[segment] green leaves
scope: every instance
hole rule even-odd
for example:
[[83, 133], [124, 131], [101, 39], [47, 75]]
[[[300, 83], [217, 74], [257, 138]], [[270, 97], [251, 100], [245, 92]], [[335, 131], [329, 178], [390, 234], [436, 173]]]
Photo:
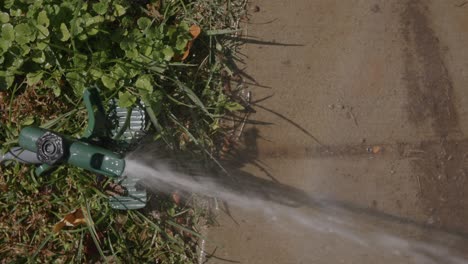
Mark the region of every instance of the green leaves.
[[122, 5], [118, 4], [114, 4], [114, 15], [118, 17], [123, 16], [126, 12], [126, 10]]
[[136, 101], [136, 97], [131, 94], [127, 91], [125, 92], [119, 92], [119, 101], [118, 103], [119, 107], [126, 108], [131, 107]]
[[48, 43], [44, 42], [37, 42], [36, 44], [36, 48], [40, 50], [44, 50], [48, 47]]
[[70, 21], [70, 33], [73, 37], [78, 36], [84, 31], [83, 27], [85, 23], [84, 19], [80, 17], [79, 17], [75, 19]]
[[60, 40], [63, 42], [65, 42], [69, 40], [71, 35], [70, 34], [70, 33], [65, 23], [61, 23], [60, 26], [60, 34], [61, 32]]
[[9, 41], [9, 42], [13, 42], [15, 38], [15, 34], [14, 29], [12, 25], [8, 23], [9, 24], [3, 24], [1, 28], [1, 36], [2, 40]]
[[102, 78], [104, 74], [103, 73], [100, 69], [92, 68], [89, 72], [90, 76], [92, 76], [93, 80], [97, 80], [101, 79], [101, 76]]
[[[30, 54], [31, 48], [27, 45], [22, 45], [18, 48], [20, 48], [20, 52], [22, 53], [19, 53], [23, 56], [25, 56], [29, 54]], [[44, 45], [37, 45], [37, 47], [41, 47]]]
[[13, 5], [15, 1], [16, 0], [4, 0], [3, 5], [5, 9], [10, 9]]
[[176, 43], [176, 49], [180, 51], [183, 51], [187, 45], [187, 44], [190, 39], [185, 36], [181, 35], [182, 36], [178, 36]]
[[101, 23], [105, 21], [104, 17], [100, 15], [92, 17], [91, 16], [87, 17], [86, 16], [85, 26], [88, 27], [92, 26], [96, 24]]
[[113, 76], [107, 75], [102, 75], [101, 80], [103, 84], [106, 88], [113, 89], [116, 87], [116, 80]]
[[227, 110], [232, 112], [237, 111], [244, 110], [244, 107], [240, 104], [236, 102], [227, 102], [224, 106]]
[[[123, 105], [132, 105], [138, 97], [155, 109], [160, 108], [161, 91], [156, 92], [154, 87], [168, 68], [169, 62], [181, 58], [189, 40], [191, 40], [188, 24], [183, 22], [169, 26], [139, 10], [132, 10], [128, 1], [114, 0], [100, 0], [89, 2], [81, 2], [78, 6], [76, 0], [65, 0], [57, 2], [50, 0], [17, 0], [21, 1], [31, 1], [29, 5], [25, 2], [19, 5], [13, 0], [5, 0], [4, 5], [10, 5], [6, 12], [0, 12], [0, 83], [10, 86], [15, 79], [22, 80], [26, 79], [28, 85], [46, 85], [58, 95], [64, 86], [70, 86], [78, 96], [88, 84], [96, 84], [102, 88], [110, 90], [129, 90], [119, 93]], [[197, 98], [194, 93], [189, 93], [189, 99]], [[51, 77], [52, 72], [58, 72], [59, 76]], [[198, 101], [198, 105], [203, 105]]]
[[96, 3], [92, 5], [92, 9], [97, 13], [101, 15], [102, 15], [106, 14], [109, 7], [109, 5], [107, 1], [102, 1], [97, 3]]
[[25, 23], [20, 23], [22, 24], [19, 24], [14, 27], [16, 42], [21, 45], [26, 44], [35, 40], [36, 36], [35, 35], [35, 31], [29, 24]]
[[14, 79], [14, 75], [9, 72], [5, 71], [0, 71], [0, 87], [10, 88], [13, 83]]
[[37, 26], [38, 32], [37, 39], [41, 39], [40, 40], [47, 38], [49, 35], [49, 31], [45, 26], [41, 25], [37, 25], [36, 28]]
[[151, 93], [153, 90], [152, 79], [150, 75], [141, 75], [137, 80], [135, 84], [136, 88], [140, 89], [145, 90]]
[[0, 23], [8, 23], [10, 19], [9, 14], [4, 12], [0, 12]]
[[50, 21], [47, 15], [46, 11], [40, 11], [37, 18], [37, 24], [45, 27], [49, 27], [50, 23]]
[[36, 84], [42, 79], [43, 73], [44, 72], [38, 72], [34, 73], [28, 73], [26, 76], [27, 80], [27, 84], [31, 86]]
[[88, 57], [86, 55], [77, 53], [73, 55], [73, 63], [75, 68], [81, 69], [85, 69], [87, 66]]
[[152, 23], [150, 19], [146, 17], [142, 17], [137, 20], [138, 27], [142, 30], [145, 30], [149, 28], [151, 24]]
[[3, 55], [12, 45], [13, 40], [14, 42], [15, 36], [14, 30], [12, 25], [8, 23], [9, 24], [3, 24], [1, 29], [0, 48], [0, 55]]
[[20, 9], [14, 9], [10, 10], [10, 16], [15, 17], [19, 17], [23, 15], [23, 11]]
[[29, 126], [33, 124], [35, 120], [34, 117], [35, 116], [29, 116], [22, 120], [21, 125], [24, 126]]
[[32, 60], [37, 63], [40, 64], [44, 63], [46, 58], [44, 52], [41, 50], [37, 49], [32, 51]]
[[137, 44], [133, 39], [129, 38], [124, 38], [120, 43], [120, 48], [125, 51], [129, 51], [134, 50], [137, 46]]
[[168, 46], [164, 48], [162, 52], [164, 56], [164, 60], [169, 61], [173, 58], [175, 53], [174, 52], [172, 48]]
[[80, 73], [74, 72], [70, 72], [66, 74], [66, 78], [74, 90], [77, 95], [82, 96], [83, 92], [85, 88], [85, 82], [86, 84], [84, 77], [79, 74]]

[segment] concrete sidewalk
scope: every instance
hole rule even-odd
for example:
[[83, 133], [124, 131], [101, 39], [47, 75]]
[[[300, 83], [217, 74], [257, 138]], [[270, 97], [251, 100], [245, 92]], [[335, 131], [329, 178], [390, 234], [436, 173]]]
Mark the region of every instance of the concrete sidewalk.
[[[369, 217], [361, 214], [351, 216], [357, 224], [362, 223], [406, 239], [429, 240], [450, 234], [437, 242], [445, 245], [439, 250], [466, 248], [465, 238], [468, 233], [468, 166], [468, 97], [468, 6], [457, 0], [418, 1], [414, 0], [334, 0], [300, 0], [292, 1], [270, 0], [252, 0], [250, 4], [250, 18], [245, 36], [255, 40], [245, 45], [247, 73], [255, 80], [248, 80], [255, 100], [266, 98], [255, 107], [257, 113], [250, 118], [273, 124], [247, 126], [245, 140], [249, 146], [249, 156], [254, 158], [242, 169], [258, 177], [277, 182], [369, 212]], [[444, 263], [448, 258], [422, 253], [427, 259], [410, 256], [391, 247], [371, 247], [346, 239], [339, 235], [276, 225], [271, 216], [233, 207], [230, 216], [221, 214], [218, 226], [209, 230], [211, 249], [218, 248], [210, 263], [228, 263], [221, 259], [250, 263], [431, 263]]]

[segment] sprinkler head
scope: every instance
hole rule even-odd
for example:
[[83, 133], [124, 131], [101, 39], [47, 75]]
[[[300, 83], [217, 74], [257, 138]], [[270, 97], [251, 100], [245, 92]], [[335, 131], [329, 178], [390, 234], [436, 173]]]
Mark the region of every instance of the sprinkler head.
[[60, 136], [54, 133], [50, 132], [46, 132], [45, 134], [38, 139], [36, 143], [37, 151], [37, 158], [43, 163], [50, 165], [55, 165], [59, 163], [63, 160], [65, 156], [65, 152], [64, 139]]

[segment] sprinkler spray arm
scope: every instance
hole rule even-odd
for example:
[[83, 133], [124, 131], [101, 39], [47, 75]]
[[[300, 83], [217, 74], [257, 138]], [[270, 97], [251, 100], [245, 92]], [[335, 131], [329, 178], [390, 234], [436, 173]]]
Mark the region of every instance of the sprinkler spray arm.
[[[88, 171], [113, 178], [115, 182], [126, 190], [122, 193], [112, 194], [109, 198], [109, 203], [112, 208], [121, 210], [138, 209], [142, 208], [146, 205], [147, 199], [146, 191], [137, 186], [138, 178], [124, 175], [125, 161], [122, 156], [112, 151], [107, 147], [121, 147], [129, 143], [124, 140], [112, 139], [112, 123], [108, 120], [97, 89], [89, 89], [84, 92], [83, 98], [88, 114], [88, 125], [82, 138], [75, 138], [34, 126], [25, 127], [21, 130], [19, 138], [19, 147], [14, 147], [0, 157], [0, 165], [7, 161], [12, 160], [23, 163], [39, 165], [36, 170], [36, 175], [40, 176], [62, 164], [68, 164], [79, 167]], [[130, 119], [134, 122], [143, 124], [145, 116], [136, 110], [130, 109], [137, 114], [130, 116], [137, 120]], [[118, 130], [124, 134], [133, 134], [132, 130], [123, 127]], [[129, 109], [114, 108], [117, 115], [123, 112], [127, 113]], [[117, 120], [120, 125], [123, 120]]]
[[23, 149], [36, 153], [38, 160], [43, 163], [36, 172], [36, 174], [41, 174], [50, 168], [63, 164], [68, 164], [76, 166], [95, 173], [111, 177], [118, 177], [122, 175], [125, 167], [125, 161], [116, 154], [109, 150], [86, 142], [69, 137], [63, 136], [47, 130], [31, 126], [22, 129], [20, 134], [19, 143]]
[[82, 138], [78, 139], [67, 136], [61, 135], [52, 131], [33, 126], [26, 127], [21, 130], [19, 140], [19, 144], [29, 155], [31, 152], [36, 153], [38, 161], [43, 164], [36, 169], [36, 174], [40, 175], [56, 166], [63, 164], [70, 164], [95, 173], [111, 177], [118, 177], [122, 175], [125, 167], [125, 161], [118, 154], [97, 145], [101, 141], [110, 137], [110, 133], [107, 119], [97, 89], [91, 89], [84, 92], [83, 99], [85, 105], [88, 112], [88, 125]]
[[19, 145], [25, 150], [31, 152], [36, 153], [38, 161], [42, 163], [35, 172], [39, 175], [58, 165], [65, 164], [70, 164], [95, 173], [111, 177], [119, 177], [123, 174], [125, 166], [125, 162], [120, 156], [113, 152], [97, 145], [102, 139], [109, 138], [110, 133], [106, 116], [97, 90], [93, 89], [91, 90], [86, 90], [83, 97], [84, 102], [88, 111], [88, 126], [85, 131], [84, 138], [78, 139], [61, 135], [52, 131], [32, 126], [26, 127], [21, 130], [19, 140]]

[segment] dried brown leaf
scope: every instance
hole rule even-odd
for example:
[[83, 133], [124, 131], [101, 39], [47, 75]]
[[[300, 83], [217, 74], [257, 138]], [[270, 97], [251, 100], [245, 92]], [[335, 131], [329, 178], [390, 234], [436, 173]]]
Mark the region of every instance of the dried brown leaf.
[[63, 227], [68, 226], [75, 227], [82, 224], [86, 224], [86, 221], [82, 210], [80, 209], [76, 209], [68, 214], [54, 226], [53, 231], [54, 233], [58, 233]]
[[189, 56], [191, 47], [193, 46], [195, 39], [199, 36], [201, 32], [201, 28], [197, 25], [192, 25], [189, 30], [189, 31], [192, 36], [192, 40], [190, 40], [187, 44], [186, 50], [185, 51], [181, 59], [182, 61], [186, 59]]

